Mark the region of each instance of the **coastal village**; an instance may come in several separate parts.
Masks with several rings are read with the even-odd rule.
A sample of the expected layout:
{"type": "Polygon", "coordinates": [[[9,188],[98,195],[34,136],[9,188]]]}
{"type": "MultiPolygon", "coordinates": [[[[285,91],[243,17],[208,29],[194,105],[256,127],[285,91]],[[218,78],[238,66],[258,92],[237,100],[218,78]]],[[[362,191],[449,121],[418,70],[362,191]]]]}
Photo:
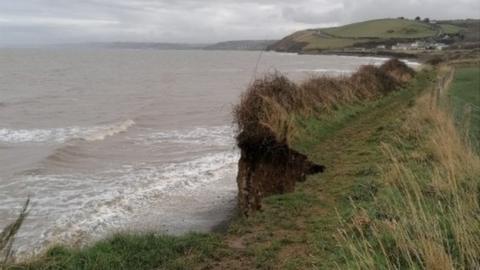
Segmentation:
{"type": "Polygon", "coordinates": [[[398,43],[394,45],[389,48],[385,45],[381,45],[377,46],[377,49],[389,49],[397,51],[419,50],[443,50],[449,47],[447,44],[438,42],[434,42],[420,41],[421,40],[410,43],[398,43]]]}
{"type": "Polygon", "coordinates": [[[479,21],[474,19],[460,20],[435,20],[418,16],[413,18],[401,17],[386,19],[379,19],[337,27],[309,29],[298,31],[288,36],[267,48],[272,51],[293,52],[304,54],[330,54],[363,56],[368,55],[378,55],[408,58],[431,58],[447,52],[451,55],[457,55],[479,47],[479,21]]]}
{"type": "MultiPolygon", "coordinates": [[[[404,51],[427,51],[434,50],[441,51],[447,49],[449,45],[455,42],[455,35],[451,35],[446,33],[442,33],[440,32],[437,37],[433,38],[429,38],[428,40],[423,39],[419,39],[412,42],[398,42],[393,45],[381,44],[376,47],[376,49],[381,50],[404,51]]],[[[414,21],[422,21],[427,24],[431,25],[435,27],[437,25],[437,21],[426,18],[422,20],[420,17],[416,17],[414,21]]],[[[400,19],[405,20],[402,16],[400,19]]]]}

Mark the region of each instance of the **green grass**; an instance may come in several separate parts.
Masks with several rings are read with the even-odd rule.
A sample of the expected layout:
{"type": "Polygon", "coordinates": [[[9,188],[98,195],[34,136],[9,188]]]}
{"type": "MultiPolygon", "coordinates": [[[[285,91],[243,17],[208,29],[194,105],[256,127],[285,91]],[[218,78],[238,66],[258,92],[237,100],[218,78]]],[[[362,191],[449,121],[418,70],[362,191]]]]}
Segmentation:
{"type": "Polygon", "coordinates": [[[153,234],[140,235],[126,234],[120,234],[96,243],[92,246],[81,249],[76,249],[58,246],[52,248],[44,255],[24,264],[12,266],[6,269],[40,269],[44,270],[65,269],[77,270],[84,269],[120,270],[153,269],[190,269],[207,259],[212,257],[214,253],[221,245],[221,241],[218,236],[211,234],[190,234],[182,237],[166,236],[161,236],[153,234]]]}
{"type": "Polygon", "coordinates": [[[443,34],[456,34],[465,29],[449,24],[431,24],[419,21],[404,19],[379,19],[351,24],[337,27],[318,29],[313,29],[296,32],[282,40],[280,47],[290,42],[295,43],[304,44],[302,50],[307,51],[337,49],[355,47],[356,44],[374,41],[385,41],[391,39],[421,39],[433,37],[443,34]]]}
{"type": "Polygon", "coordinates": [[[465,29],[461,27],[449,24],[441,24],[440,26],[443,33],[448,34],[454,34],[458,33],[463,30],[465,29]]]}
{"type": "Polygon", "coordinates": [[[296,149],[304,153],[309,154],[309,149],[319,141],[328,137],[349,125],[351,121],[355,119],[362,114],[389,103],[393,100],[400,98],[405,98],[413,93],[407,89],[406,89],[393,93],[382,99],[365,103],[346,106],[338,109],[333,113],[324,115],[318,118],[314,117],[303,119],[298,119],[298,125],[301,127],[299,137],[294,143],[296,149]]]}
{"type": "Polygon", "coordinates": [[[305,31],[301,31],[296,33],[292,35],[292,39],[297,42],[301,42],[309,44],[303,49],[306,50],[327,49],[331,49],[347,47],[353,46],[356,42],[360,42],[363,40],[357,40],[345,38],[336,38],[318,35],[317,35],[315,30],[307,30],[305,31]]]}
{"type": "Polygon", "coordinates": [[[325,38],[313,35],[301,41],[307,42],[309,44],[303,49],[306,51],[316,50],[333,49],[351,47],[360,42],[365,42],[368,40],[360,40],[341,38],[325,38]]]}
{"type": "Polygon", "coordinates": [[[375,20],[346,25],[339,27],[323,29],[321,30],[324,32],[337,37],[350,38],[422,38],[434,36],[436,32],[435,28],[431,25],[426,23],[411,20],[391,19],[381,19],[379,20],[375,20]]]}
{"type": "Polygon", "coordinates": [[[474,146],[480,150],[480,71],[480,66],[472,66],[468,67],[458,67],[456,70],[453,82],[449,93],[454,106],[454,113],[458,125],[465,127],[469,130],[474,146]]]}
{"type": "Polygon", "coordinates": [[[265,199],[263,210],[250,218],[239,217],[230,225],[228,233],[222,236],[211,234],[194,234],[181,237],[151,235],[118,235],[82,249],[71,249],[63,247],[57,247],[50,250],[44,255],[25,264],[12,266],[11,269],[275,269],[342,269],[349,263],[336,237],[337,231],[342,225],[340,221],[351,218],[355,212],[351,200],[369,210],[369,214],[381,216],[383,212],[375,211],[373,198],[382,187],[378,182],[379,166],[383,162],[380,143],[391,137],[403,121],[406,109],[410,107],[416,94],[430,85],[435,73],[424,69],[407,88],[378,101],[341,108],[327,118],[299,120],[304,129],[294,146],[308,155],[313,161],[326,166],[326,172],[308,177],[306,182],[298,184],[295,192],[287,194],[271,196],[265,199]]]}
{"type": "MultiPolygon", "coordinates": [[[[343,215],[344,220],[340,244],[345,252],[345,264],[342,268],[353,269],[477,269],[480,265],[480,221],[476,213],[480,210],[478,203],[480,187],[480,160],[465,143],[448,114],[439,107],[431,107],[433,97],[426,95],[417,101],[407,119],[397,125],[392,136],[386,137],[382,140],[383,150],[379,156],[384,156],[379,175],[371,182],[359,186],[355,197],[351,196],[351,203],[356,209],[350,216],[343,215]],[[374,199],[364,194],[373,194],[374,199]]],[[[466,72],[458,74],[456,81],[464,76],[471,78],[466,72]]]]}
{"type": "Polygon", "coordinates": [[[232,225],[229,237],[242,242],[248,251],[237,250],[225,253],[234,255],[225,260],[239,262],[236,257],[247,258],[245,262],[238,264],[224,264],[224,269],[337,269],[347,263],[342,254],[342,249],[335,236],[341,225],[339,216],[345,218],[352,216],[354,209],[351,203],[351,199],[366,207],[370,207],[374,204],[373,195],[379,187],[376,180],[379,172],[378,165],[382,163],[380,143],[394,133],[401,122],[402,108],[408,108],[417,93],[431,84],[434,74],[430,71],[424,71],[417,76],[416,80],[405,89],[378,102],[342,108],[325,119],[305,119],[301,120],[304,129],[294,146],[313,160],[326,166],[326,173],[310,176],[306,182],[298,184],[295,192],[288,194],[274,196],[264,199],[264,210],[247,219],[241,219],[232,225]]]}
{"type": "Polygon", "coordinates": [[[456,71],[451,89],[452,96],[459,98],[463,100],[476,106],[480,106],[480,65],[475,67],[459,67],[456,71]]]}

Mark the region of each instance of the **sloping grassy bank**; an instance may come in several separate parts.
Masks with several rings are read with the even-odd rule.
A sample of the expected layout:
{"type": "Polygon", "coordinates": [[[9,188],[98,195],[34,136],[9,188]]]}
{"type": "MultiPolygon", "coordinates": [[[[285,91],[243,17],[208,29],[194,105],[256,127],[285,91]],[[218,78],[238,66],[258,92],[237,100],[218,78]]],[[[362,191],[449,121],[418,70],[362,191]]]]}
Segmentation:
{"type": "Polygon", "coordinates": [[[425,70],[404,90],[363,106],[342,107],[324,119],[316,117],[302,119],[303,127],[301,134],[293,145],[314,161],[326,165],[326,173],[312,176],[305,182],[298,185],[296,191],[289,194],[272,196],[264,200],[264,210],[253,217],[241,220],[233,224],[225,242],[228,246],[220,249],[224,254],[221,261],[207,264],[215,269],[477,269],[480,256],[479,190],[480,166],[478,156],[472,152],[453,124],[451,116],[436,105],[437,99],[431,92],[436,84],[436,71],[425,70]]]}
{"type": "Polygon", "coordinates": [[[416,99],[416,104],[410,109],[391,137],[383,141],[379,147],[385,161],[373,183],[373,187],[367,199],[352,200],[353,214],[345,219],[339,240],[349,269],[478,269],[480,265],[480,220],[478,216],[480,212],[480,160],[468,143],[457,129],[453,119],[445,108],[440,108],[428,92],[416,99]]]}
{"type": "Polygon", "coordinates": [[[378,67],[371,65],[362,66],[350,76],[337,77],[319,76],[312,77],[299,84],[293,82],[280,74],[274,74],[255,81],[242,96],[240,101],[234,110],[234,118],[239,130],[236,138],[237,144],[241,151],[237,181],[238,189],[239,207],[242,213],[248,215],[261,209],[263,197],[294,191],[296,183],[304,181],[307,175],[323,172],[325,168],[322,164],[308,159],[308,153],[299,153],[293,145],[298,141],[304,140],[301,134],[306,127],[300,122],[309,119],[318,119],[322,124],[343,110],[351,109],[356,110],[399,90],[403,86],[414,77],[415,72],[404,63],[396,59],[392,59],[378,67]]]}
{"type": "Polygon", "coordinates": [[[232,224],[225,241],[228,246],[220,249],[224,254],[221,261],[213,263],[213,269],[334,269],[345,269],[347,261],[342,255],[345,251],[337,239],[342,219],[347,219],[353,215],[354,208],[351,203],[350,198],[370,200],[373,196],[369,193],[377,188],[375,180],[378,176],[379,166],[385,161],[378,143],[390,137],[402,121],[399,116],[403,115],[413,104],[417,94],[432,85],[435,73],[427,70],[422,72],[403,90],[393,93],[382,99],[368,102],[353,107],[349,106],[342,107],[323,119],[315,117],[302,119],[302,131],[294,144],[295,148],[307,154],[314,161],[326,165],[326,173],[311,176],[304,182],[298,184],[295,192],[288,194],[272,196],[265,199],[263,211],[247,219],[243,218],[232,224]]]}
{"type": "Polygon", "coordinates": [[[309,176],[305,182],[299,183],[293,193],[271,196],[262,200],[262,210],[251,217],[239,217],[234,220],[225,234],[193,234],[182,237],[150,235],[118,235],[82,249],[54,248],[43,255],[23,264],[9,265],[6,269],[454,269],[475,269],[480,248],[479,200],[480,176],[478,158],[467,146],[454,127],[449,116],[434,105],[429,91],[435,85],[437,71],[425,69],[399,91],[391,93],[382,98],[323,108],[329,110],[327,114],[306,113],[300,117],[295,117],[294,136],[289,136],[289,144],[298,151],[307,155],[309,159],[326,167],[325,173],[309,176]]]}

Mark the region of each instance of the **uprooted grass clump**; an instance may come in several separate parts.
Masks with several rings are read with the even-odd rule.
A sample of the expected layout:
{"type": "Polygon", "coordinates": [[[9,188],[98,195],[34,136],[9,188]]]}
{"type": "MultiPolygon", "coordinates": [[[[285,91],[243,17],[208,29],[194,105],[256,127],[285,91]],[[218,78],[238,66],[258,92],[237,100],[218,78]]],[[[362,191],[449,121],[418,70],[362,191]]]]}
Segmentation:
{"type": "Polygon", "coordinates": [[[255,81],[242,96],[240,102],[234,109],[234,118],[239,130],[237,137],[237,141],[240,147],[248,145],[265,145],[272,141],[289,145],[295,137],[297,132],[295,122],[297,117],[303,117],[328,113],[333,111],[343,106],[378,99],[399,88],[414,76],[415,72],[404,63],[395,58],[386,62],[381,66],[366,65],[359,68],[357,72],[350,76],[337,77],[319,76],[312,77],[299,84],[294,83],[284,76],[278,73],[271,74],[255,81]]]}

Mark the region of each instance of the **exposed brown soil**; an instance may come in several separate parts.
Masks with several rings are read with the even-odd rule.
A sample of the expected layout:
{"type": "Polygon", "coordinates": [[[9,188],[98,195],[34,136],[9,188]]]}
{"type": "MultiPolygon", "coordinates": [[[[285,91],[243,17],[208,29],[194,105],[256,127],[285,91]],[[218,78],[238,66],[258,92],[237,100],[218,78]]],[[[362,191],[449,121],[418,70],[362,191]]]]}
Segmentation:
{"type": "Polygon", "coordinates": [[[238,196],[239,207],[245,215],[261,209],[261,199],[267,196],[275,194],[281,194],[294,191],[296,182],[305,180],[306,175],[323,172],[324,166],[313,164],[306,156],[291,149],[284,143],[279,143],[272,137],[257,145],[253,144],[248,145],[244,143],[240,144],[242,152],[238,167],[238,173],[237,180],[239,193],[238,196]]]}

